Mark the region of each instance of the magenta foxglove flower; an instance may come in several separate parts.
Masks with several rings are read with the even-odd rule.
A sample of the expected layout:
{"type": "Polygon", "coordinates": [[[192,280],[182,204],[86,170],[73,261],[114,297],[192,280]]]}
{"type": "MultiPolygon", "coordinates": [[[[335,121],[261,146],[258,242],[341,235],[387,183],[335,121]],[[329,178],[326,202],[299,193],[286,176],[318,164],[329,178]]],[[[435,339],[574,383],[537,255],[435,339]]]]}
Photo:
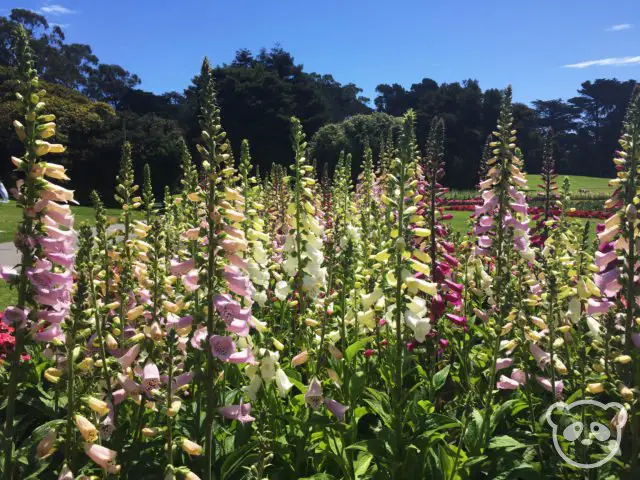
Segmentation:
{"type": "Polygon", "coordinates": [[[194,269],[195,265],[195,261],[192,259],[190,259],[182,262],[178,262],[174,260],[171,261],[171,265],[170,269],[172,274],[179,276],[187,274],[190,270],[194,269]]]}
{"type": "Polygon", "coordinates": [[[451,322],[458,326],[462,327],[466,327],[467,323],[467,318],[464,316],[457,315],[449,313],[447,313],[446,316],[451,322]]]}
{"type": "Polygon", "coordinates": [[[255,292],[255,290],[248,276],[244,274],[236,267],[229,265],[225,265],[225,271],[224,276],[230,291],[238,295],[247,298],[249,301],[255,292]]]}
{"type": "Polygon", "coordinates": [[[255,359],[250,348],[246,348],[242,350],[234,353],[229,356],[229,363],[240,364],[246,363],[251,364],[257,364],[255,359]]]}
{"type": "Polygon", "coordinates": [[[135,345],[125,352],[123,356],[117,359],[118,362],[121,366],[123,370],[125,370],[130,367],[135,360],[139,354],[141,350],[141,346],[139,344],[135,344],[135,345]]]}
{"type": "Polygon", "coordinates": [[[191,343],[192,347],[198,350],[202,350],[202,345],[207,339],[207,328],[203,326],[196,328],[191,339],[191,343]]]}
{"type": "Polygon", "coordinates": [[[519,384],[524,385],[526,382],[526,375],[524,371],[517,368],[513,370],[511,374],[511,378],[519,383],[519,384]]]}

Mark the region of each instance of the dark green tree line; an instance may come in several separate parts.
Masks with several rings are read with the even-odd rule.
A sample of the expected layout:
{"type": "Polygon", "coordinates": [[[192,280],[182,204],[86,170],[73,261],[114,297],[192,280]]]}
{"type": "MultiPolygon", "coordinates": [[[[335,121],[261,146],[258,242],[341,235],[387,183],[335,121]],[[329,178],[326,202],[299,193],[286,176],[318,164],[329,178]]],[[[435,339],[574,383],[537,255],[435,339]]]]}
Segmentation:
{"type": "MultiPolygon", "coordinates": [[[[309,72],[280,46],[254,53],[246,49],[238,50],[231,62],[217,66],[213,71],[220,105],[233,151],[239,152],[242,140],[247,138],[252,146],[254,163],[265,173],[273,163],[285,164],[291,161],[290,117],[298,117],[311,140],[312,153],[319,171],[332,171],[341,150],[352,154],[355,176],[365,145],[370,145],[375,155],[385,137],[397,130],[398,118],[411,107],[416,113],[416,137],[423,149],[433,117],[442,117],[446,125],[446,184],[453,187],[474,188],[485,139],[497,121],[500,98],[498,89],[482,89],[476,80],[439,84],[433,79],[425,78],[407,88],[397,84],[378,84],[374,110],[354,83],[342,84],[329,75],[309,72]]],[[[70,147],[64,163],[72,170],[73,185],[81,201],[86,201],[90,188],[97,188],[106,199],[110,198],[122,142],[126,139],[132,142],[136,172],[141,172],[144,164],[149,163],[152,169],[156,197],[161,198],[165,184],[173,188],[180,157],[179,139],[183,137],[191,147],[200,134],[197,121],[198,101],[195,94],[198,77],[182,92],[152,93],[139,88],[141,79],[118,64],[102,64],[89,45],[66,42],[63,30],[48,23],[45,17],[26,9],[13,9],[9,15],[0,19],[0,125],[0,158],[8,158],[16,149],[9,126],[16,107],[11,93],[14,89],[13,60],[11,53],[11,31],[20,23],[30,32],[37,60],[36,67],[52,97],[51,108],[64,119],[57,130],[70,147]]],[[[535,100],[530,106],[514,103],[513,114],[528,172],[539,173],[542,160],[542,133],[553,130],[553,143],[558,173],[603,176],[612,176],[610,157],[615,149],[625,108],[635,82],[612,79],[600,79],[583,83],[572,99],[535,100]]],[[[8,162],[0,162],[0,179],[10,183],[8,162]]]]}

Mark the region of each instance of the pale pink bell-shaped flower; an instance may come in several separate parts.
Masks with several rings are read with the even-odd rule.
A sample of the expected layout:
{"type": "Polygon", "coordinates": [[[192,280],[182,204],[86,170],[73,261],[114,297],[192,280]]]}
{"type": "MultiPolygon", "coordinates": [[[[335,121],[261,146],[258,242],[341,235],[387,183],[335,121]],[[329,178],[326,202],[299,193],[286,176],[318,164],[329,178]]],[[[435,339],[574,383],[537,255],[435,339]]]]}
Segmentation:
{"type": "Polygon", "coordinates": [[[332,399],[325,399],[324,403],[328,410],[332,413],[337,417],[339,421],[344,421],[347,410],[349,410],[349,407],[338,402],[332,399]]]}
{"type": "Polygon", "coordinates": [[[249,415],[251,410],[251,403],[242,403],[238,405],[232,405],[220,408],[219,411],[223,417],[232,420],[237,420],[244,424],[255,420],[255,418],[249,415]]]}

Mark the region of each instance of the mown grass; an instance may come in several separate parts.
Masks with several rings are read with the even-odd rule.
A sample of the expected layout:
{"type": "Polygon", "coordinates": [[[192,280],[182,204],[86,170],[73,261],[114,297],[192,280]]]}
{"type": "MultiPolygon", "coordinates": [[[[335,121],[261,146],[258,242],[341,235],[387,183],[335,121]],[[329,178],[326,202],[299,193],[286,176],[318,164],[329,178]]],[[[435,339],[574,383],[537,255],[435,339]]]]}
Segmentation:
{"type": "MultiPolygon", "coordinates": [[[[469,220],[473,212],[465,211],[448,211],[445,213],[450,213],[454,216],[448,223],[454,232],[459,233],[463,235],[467,233],[469,229],[469,220]]],[[[583,229],[585,222],[590,222],[589,233],[590,242],[596,239],[595,228],[596,224],[603,222],[601,220],[580,218],[571,218],[571,220],[577,222],[583,229]]]]}
{"type": "MultiPolygon", "coordinates": [[[[586,193],[595,195],[600,194],[607,194],[612,192],[613,188],[608,185],[610,178],[603,178],[582,176],[570,175],[558,175],[557,181],[560,188],[564,182],[564,178],[568,178],[570,183],[572,193],[586,193]]],[[[536,191],[540,190],[541,178],[539,174],[534,174],[530,175],[527,175],[528,185],[531,191],[536,191]]]]}
{"type": "MultiPolygon", "coordinates": [[[[13,241],[17,226],[22,217],[22,210],[16,207],[15,201],[3,204],[0,204],[0,243],[13,241]]],[[[95,224],[94,212],[92,207],[80,206],[71,207],[75,217],[75,225],[78,226],[85,222],[92,226],[95,224]]],[[[116,216],[120,214],[120,209],[107,209],[107,214],[111,216],[116,216]]]]}
{"type": "MultiPolygon", "coordinates": [[[[0,204],[0,243],[13,241],[18,224],[22,217],[22,210],[16,207],[15,201],[4,204],[0,204]]],[[[72,209],[75,216],[75,225],[78,226],[85,222],[92,226],[95,224],[94,212],[91,207],[81,206],[74,206],[72,209]]],[[[17,297],[15,289],[10,289],[9,286],[0,280],[0,310],[11,304],[15,303],[17,297]]],[[[107,214],[111,216],[118,216],[121,210],[117,209],[108,209],[107,214]]]]}
{"type": "MultiPolygon", "coordinates": [[[[612,193],[614,189],[608,185],[609,178],[589,177],[585,176],[567,175],[558,175],[557,179],[558,187],[561,188],[566,177],[570,182],[570,190],[572,197],[578,200],[583,200],[591,198],[601,198],[612,193]]],[[[534,195],[543,189],[540,188],[541,182],[541,178],[539,174],[527,175],[529,195],[534,195]]],[[[457,199],[463,199],[478,197],[478,190],[452,190],[447,195],[448,198],[457,199]]]]}
{"type": "Polygon", "coordinates": [[[15,303],[17,299],[17,293],[15,289],[11,289],[5,282],[0,281],[0,311],[4,310],[6,307],[15,303]]]}

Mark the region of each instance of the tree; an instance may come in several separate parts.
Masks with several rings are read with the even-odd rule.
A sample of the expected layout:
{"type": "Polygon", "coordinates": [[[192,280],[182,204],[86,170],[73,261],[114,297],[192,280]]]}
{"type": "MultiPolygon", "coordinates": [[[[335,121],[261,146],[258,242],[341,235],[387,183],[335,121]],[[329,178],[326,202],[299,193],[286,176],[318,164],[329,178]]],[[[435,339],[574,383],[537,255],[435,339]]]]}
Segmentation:
{"type": "Polygon", "coordinates": [[[401,127],[401,118],[391,116],[380,111],[365,115],[357,115],[347,119],[342,122],[325,125],[314,134],[310,143],[311,156],[315,160],[318,171],[323,171],[325,167],[332,173],[341,152],[351,153],[353,160],[352,171],[357,172],[366,144],[370,145],[375,158],[379,156],[379,150],[382,139],[387,137],[390,131],[398,135],[401,127]]]}
{"type": "Polygon", "coordinates": [[[569,103],[575,106],[580,111],[580,121],[577,141],[580,158],[573,158],[572,164],[577,165],[581,163],[586,175],[609,176],[613,174],[611,164],[608,160],[617,148],[617,141],[628,102],[635,84],[633,80],[621,82],[616,79],[598,79],[593,82],[589,81],[582,83],[581,88],[578,92],[579,96],[569,99],[569,103]]]}
{"type": "Polygon", "coordinates": [[[100,64],[97,69],[91,71],[85,93],[91,98],[98,101],[103,101],[110,104],[119,110],[122,99],[127,95],[127,93],[132,89],[141,83],[140,78],[136,75],[129,72],[119,65],[114,65],[100,64]]]}

